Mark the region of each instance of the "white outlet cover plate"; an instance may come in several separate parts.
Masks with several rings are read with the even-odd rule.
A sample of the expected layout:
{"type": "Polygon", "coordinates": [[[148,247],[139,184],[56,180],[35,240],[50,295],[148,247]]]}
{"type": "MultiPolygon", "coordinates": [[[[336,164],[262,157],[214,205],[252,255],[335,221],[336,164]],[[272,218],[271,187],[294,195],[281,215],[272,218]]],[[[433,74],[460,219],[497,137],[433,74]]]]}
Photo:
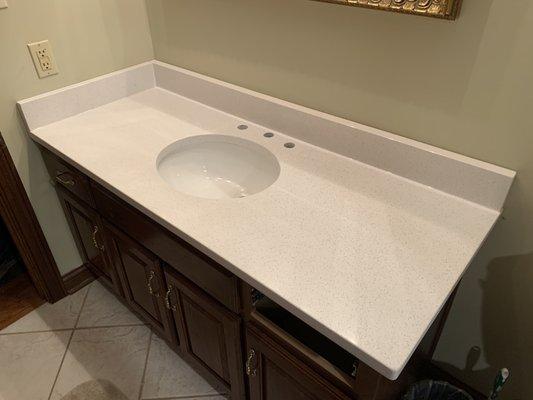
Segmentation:
{"type": "Polygon", "coordinates": [[[31,56],[39,78],[42,78],[53,75],[58,74],[57,66],[55,60],[49,40],[45,40],[39,42],[29,43],[28,46],[31,56]],[[45,55],[40,55],[43,51],[45,55]]]}

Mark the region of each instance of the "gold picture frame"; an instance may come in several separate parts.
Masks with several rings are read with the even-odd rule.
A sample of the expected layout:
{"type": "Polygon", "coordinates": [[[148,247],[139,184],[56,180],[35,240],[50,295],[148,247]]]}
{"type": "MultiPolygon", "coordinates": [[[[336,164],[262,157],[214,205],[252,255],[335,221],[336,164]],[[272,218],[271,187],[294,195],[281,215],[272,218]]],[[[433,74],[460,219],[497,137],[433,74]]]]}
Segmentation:
{"type": "Polygon", "coordinates": [[[462,0],[312,0],[331,3],[358,7],[362,7],[380,10],[397,12],[446,19],[452,20],[456,19],[459,12],[462,0]]]}

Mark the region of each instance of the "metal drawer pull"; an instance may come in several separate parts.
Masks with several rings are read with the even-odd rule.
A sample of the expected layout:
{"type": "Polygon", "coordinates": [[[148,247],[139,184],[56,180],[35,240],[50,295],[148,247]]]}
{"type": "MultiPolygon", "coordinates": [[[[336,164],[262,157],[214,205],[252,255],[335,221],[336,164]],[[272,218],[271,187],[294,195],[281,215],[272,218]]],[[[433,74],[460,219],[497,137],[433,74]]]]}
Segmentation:
{"type": "Polygon", "coordinates": [[[150,294],[156,297],[159,297],[159,294],[155,292],[152,286],[152,280],[153,280],[155,276],[155,272],[152,270],[151,270],[148,278],[147,285],[148,290],[150,294]]]}
{"type": "Polygon", "coordinates": [[[58,171],[55,178],[58,182],[64,185],[70,186],[74,186],[75,185],[75,181],[72,179],[67,179],[63,178],[64,175],[68,175],[69,174],[68,172],[64,172],[58,171]]]}
{"type": "Polygon", "coordinates": [[[353,365],[353,369],[351,375],[352,377],[356,377],[357,375],[358,368],[359,364],[359,362],[358,360],[354,360],[353,365]]]}
{"type": "Polygon", "coordinates": [[[99,227],[96,225],[95,224],[92,235],[92,239],[93,245],[97,250],[104,251],[105,248],[104,245],[102,245],[98,244],[98,242],[96,236],[99,230],[99,227]]]}
{"type": "Polygon", "coordinates": [[[166,293],[165,298],[165,304],[167,309],[175,312],[176,310],[177,312],[177,307],[176,305],[172,305],[170,301],[170,296],[173,290],[174,289],[172,285],[169,285],[169,287],[166,293]]]}
{"type": "Polygon", "coordinates": [[[256,376],[257,372],[256,368],[253,368],[252,370],[252,362],[254,361],[256,354],[254,349],[250,349],[248,355],[248,357],[246,363],[246,373],[247,375],[252,377],[256,376]]]}

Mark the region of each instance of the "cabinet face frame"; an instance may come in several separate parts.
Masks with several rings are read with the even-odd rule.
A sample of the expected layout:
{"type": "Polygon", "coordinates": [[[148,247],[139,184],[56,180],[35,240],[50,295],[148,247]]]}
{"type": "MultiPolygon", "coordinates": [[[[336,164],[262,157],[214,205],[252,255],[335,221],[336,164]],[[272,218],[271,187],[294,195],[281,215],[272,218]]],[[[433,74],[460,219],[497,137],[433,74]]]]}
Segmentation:
{"type": "Polygon", "coordinates": [[[457,18],[462,4],[462,0],[312,0],[316,1],[343,5],[368,8],[377,10],[390,11],[408,14],[454,20],[457,18]]]}

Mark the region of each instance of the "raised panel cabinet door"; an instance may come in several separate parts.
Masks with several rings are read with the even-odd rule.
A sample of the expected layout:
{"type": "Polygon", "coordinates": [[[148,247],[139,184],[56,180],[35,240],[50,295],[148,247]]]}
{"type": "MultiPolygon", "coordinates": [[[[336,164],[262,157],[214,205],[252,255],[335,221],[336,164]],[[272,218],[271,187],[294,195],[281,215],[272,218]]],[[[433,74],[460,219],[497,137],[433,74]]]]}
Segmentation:
{"type": "Polygon", "coordinates": [[[176,315],[175,321],[177,330],[183,332],[184,345],[183,350],[206,370],[230,387],[231,399],[245,399],[244,381],[242,357],[242,344],[240,330],[240,318],[212,299],[200,289],[169,267],[164,269],[168,288],[167,297],[167,303],[176,315]]]}
{"type": "Polygon", "coordinates": [[[107,260],[106,255],[106,249],[104,241],[102,224],[98,214],[94,210],[77,199],[68,192],[61,188],[56,188],[76,243],[83,260],[89,267],[92,271],[101,277],[103,282],[121,295],[121,288],[117,273],[107,260]]]}
{"type": "Polygon", "coordinates": [[[172,344],[177,343],[177,337],[172,322],[172,316],[165,306],[164,299],[166,290],[159,259],[106,221],[104,220],[105,236],[110,247],[110,259],[120,276],[123,290],[127,303],[158,331],[160,335],[172,344]]]}
{"type": "Polygon", "coordinates": [[[255,328],[247,325],[246,334],[247,352],[246,356],[245,371],[248,376],[250,395],[250,400],[347,400],[352,398],[341,392],[309,366],[283,348],[266,334],[255,328]]]}

